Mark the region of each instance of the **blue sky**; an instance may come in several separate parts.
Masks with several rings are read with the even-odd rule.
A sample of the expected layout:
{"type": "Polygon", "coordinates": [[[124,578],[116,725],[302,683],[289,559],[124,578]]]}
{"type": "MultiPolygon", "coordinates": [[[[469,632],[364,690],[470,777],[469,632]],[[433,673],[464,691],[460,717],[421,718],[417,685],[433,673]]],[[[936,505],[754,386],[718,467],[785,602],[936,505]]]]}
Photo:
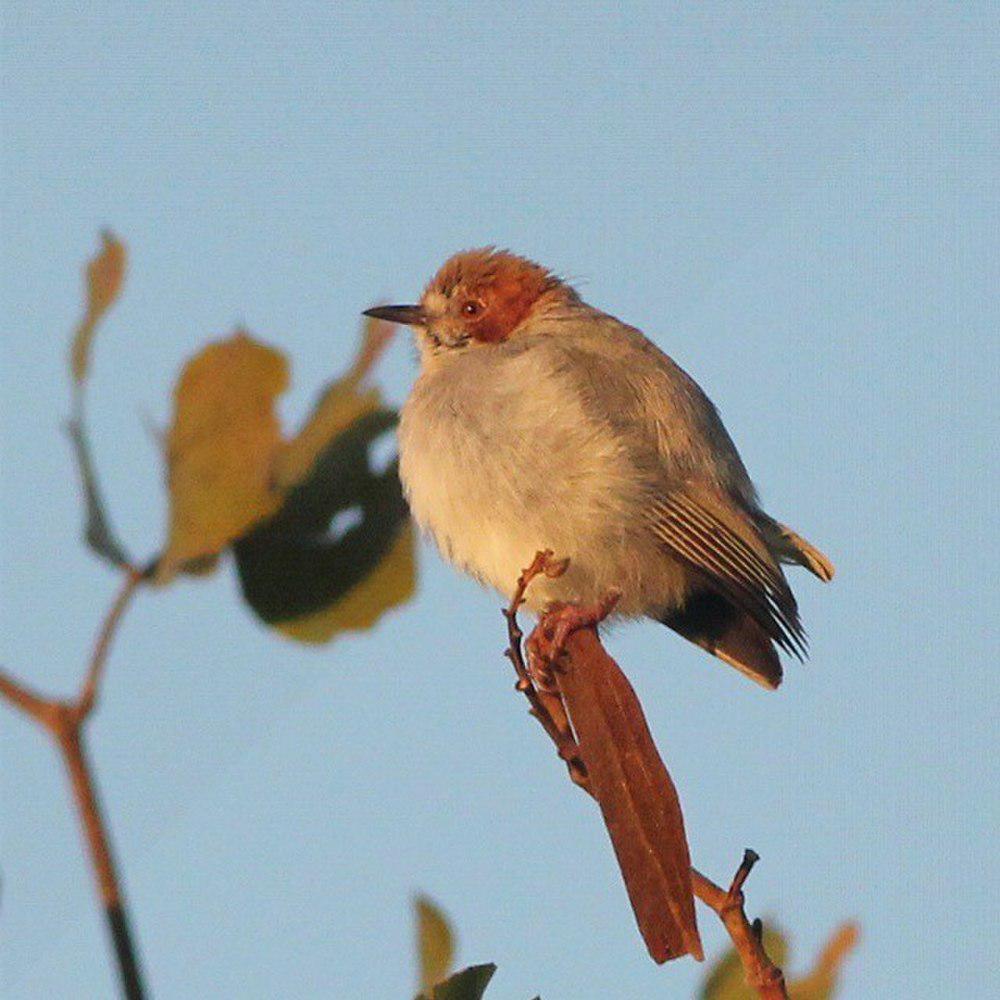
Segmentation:
{"type": "MultiPolygon", "coordinates": [[[[62,423],[67,413],[66,339],[79,310],[79,266],[109,224],[132,250],[127,291],[99,335],[89,404],[97,458],[121,533],[143,555],[162,543],[166,519],[159,458],[147,425],[167,422],[170,388],[184,358],[240,321],[291,356],[294,385],[281,404],[289,428],[351,354],[360,310],[384,296],[407,301],[451,251],[488,242],[511,247],[575,278],[589,301],[643,328],[698,379],[719,406],[772,512],[824,547],[839,569],[831,586],[794,574],[814,656],[770,696],[652,623],[619,629],[609,645],[634,682],[684,802],[695,863],[722,881],[748,845],[764,856],[749,885],[753,910],[779,918],[803,963],[842,917],[860,919],[865,941],[849,967],[844,998],[978,996],[996,976],[996,462],[999,36],[993,5],[378,4],[8,4],[3,13],[2,206],[2,663],[50,691],[71,690],[117,581],[80,546],[78,493],[62,423]]],[[[456,575],[424,547],[418,598],[368,633],[307,650],[269,633],[241,607],[232,568],[139,597],[120,634],[90,740],[149,982],[156,997],[408,997],[412,987],[410,895],[425,890],[454,916],[463,962],[497,961],[496,999],[690,996],[703,971],[690,961],[654,967],[636,934],[603,827],[591,803],[570,785],[512,689],[496,598],[456,575]]],[[[115,979],[57,757],[40,732],[2,710],[2,990],[11,999],[108,996],[115,979]]],[[[412,348],[400,339],[380,370],[391,399],[402,401],[415,372],[412,348]]],[[[705,947],[717,954],[725,937],[703,910],[705,947]]]]}

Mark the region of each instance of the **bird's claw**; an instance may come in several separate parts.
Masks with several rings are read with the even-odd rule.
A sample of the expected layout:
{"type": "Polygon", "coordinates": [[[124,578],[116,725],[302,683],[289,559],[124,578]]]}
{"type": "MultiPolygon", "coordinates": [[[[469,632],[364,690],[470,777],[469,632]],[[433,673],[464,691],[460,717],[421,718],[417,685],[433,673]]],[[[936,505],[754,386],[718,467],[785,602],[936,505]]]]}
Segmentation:
{"type": "Polygon", "coordinates": [[[529,641],[529,648],[551,667],[556,665],[564,652],[569,638],[573,633],[585,628],[595,627],[605,620],[619,602],[622,593],[612,590],[596,603],[588,605],[570,604],[557,604],[543,613],[529,641]]]}

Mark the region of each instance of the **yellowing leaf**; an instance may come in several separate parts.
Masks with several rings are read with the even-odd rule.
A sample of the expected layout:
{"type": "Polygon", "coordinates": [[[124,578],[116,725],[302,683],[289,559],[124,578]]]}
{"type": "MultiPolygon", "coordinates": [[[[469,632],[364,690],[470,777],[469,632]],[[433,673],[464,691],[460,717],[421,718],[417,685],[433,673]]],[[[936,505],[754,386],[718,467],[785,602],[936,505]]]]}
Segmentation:
{"type": "MultiPolygon", "coordinates": [[[[824,948],[808,976],[795,979],[790,978],[786,965],[788,953],[786,940],[780,932],[765,927],[764,944],[767,955],[784,971],[790,1000],[830,1000],[834,997],[843,963],[858,941],[859,931],[856,925],[847,923],[838,927],[824,948]]],[[[708,973],[701,994],[702,1000],[756,1000],[757,992],[746,984],[742,965],[735,949],[729,948],[708,973]]]]}
{"type": "Polygon", "coordinates": [[[370,389],[360,393],[352,379],[348,377],[328,386],[317,404],[311,417],[296,436],[282,448],[276,459],[274,470],[274,481],[279,488],[287,489],[304,480],[323,451],[335,437],[363,416],[376,410],[381,405],[378,390],[370,389]]]}
{"type": "Polygon", "coordinates": [[[294,438],[283,447],[275,463],[274,476],[276,486],[288,488],[300,482],[308,476],[314,463],[333,439],[361,417],[376,410],[381,404],[380,395],[375,389],[362,389],[363,379],[386,346],[395,329],[394,325],[377,320],[368,319],[364,326],[361,345],[352,367],[346,375],[326,388],[305,424],[294,438]]]}
{"type": "Polygon", "coordinates": [[[289,620],[274,622],[275,627],[285,635],[307,644],[323,644],[341,631],[370,629],[385,612],[408,601],[414,593],[416,577],[414,532],[411,523],[404,522],[387,555],[340,600],[316,612],[289,620]]]}
{"type": "Polygon", "coordinates": [[[372,450],[378,440],[394,429],[397,413],[383,407],[377,390],[363,388],[363,379],[395,329],[390,324],[368,322],[355,360],[347,374],[326,388],[298,435],[281,449],[274,464],[274,484],[285,493],[280,510],[234,542],[234,551],[243,596],[261,619],[289,637],[305,643],[324,643],[343,630],[363,630],[372,627],[385,611],[409,599],[415,588],[415,541],[395,462],[380,471],[373,468],[372,450]]]}
{"type": "Polygon", "coordinates": [[[118,297],[123,283],[127,256],[125,246],[108,230],[101,233],[102,248],[88,264],[85,272],[87,301],[85,311],[76,329],[71,348],[71,367],[73,378],[77,384],[82,384],[87,378],[92,340],[99,320],[118,297]]]}
{"type": "Polygon", "coordinates": [[[164,583],[193,561],[203,570],[216,554],[279,508],[282,496],[272,485],[272,469],[281,440],[279,422],[274,410],[275,399],[288,385],[288,366],[283,354],[258,342],[241,330],[227,339],[211,343],[185,365],[175,390],[175,417],[167,438],[167,465],[170,500],[170,524],[167,544],[157,567],[156,582],[164,583]]]}
{"type": "Polygon", "coordinates": [[[432,900],[424,896],[418,896],[415,901],[417,946],[419,970],[419,990],[428,992],[438,983],[447,978],[453,966],[455,946],[453,933],[448,919],[432,900]]]}
{"type": "Polygon", "coordinates": [[[857,945],[860,935],[858,925],[851,923],[845,923],[836,929],[822,951],[812,970],[809,974],[790,983],[789,992],[791,1000],[830,1000],[835,994],[844,962],[857,945]]]}

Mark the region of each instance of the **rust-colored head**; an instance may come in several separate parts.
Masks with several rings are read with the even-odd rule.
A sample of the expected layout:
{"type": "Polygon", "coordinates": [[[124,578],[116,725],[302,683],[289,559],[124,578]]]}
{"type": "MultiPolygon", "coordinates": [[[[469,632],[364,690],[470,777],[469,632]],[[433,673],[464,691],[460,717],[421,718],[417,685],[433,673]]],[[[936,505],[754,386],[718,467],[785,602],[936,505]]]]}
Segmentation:
{"type": "Polygon", "coordinates": [[[449,259],[429,282],[418,306],[390,306],[367,310],[366,315],[411,325],[425,332],[427,346],[432,350],[462,347],[473,344],[494,344],[507,340],[535,311],[556,301],[576,301],[576,293],[551,272],[527,259],[491,247],[461,252],[449,259]]]}

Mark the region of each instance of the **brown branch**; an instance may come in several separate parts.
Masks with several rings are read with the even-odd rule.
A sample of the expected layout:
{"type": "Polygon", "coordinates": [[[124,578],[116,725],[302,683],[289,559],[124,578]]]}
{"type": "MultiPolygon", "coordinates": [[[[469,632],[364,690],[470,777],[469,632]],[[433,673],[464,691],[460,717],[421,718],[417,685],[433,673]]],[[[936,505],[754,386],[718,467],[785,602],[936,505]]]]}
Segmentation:
{"type": "Polygon", "coordinates": [[[748,985],[755,989],[762,1000],[789,1000],[783,972],[768,956],[763,946],[760,920],[751,923],[745,914],[743,886],[758,858],[754,851],[747,849],[727,892],[692,867],[692,882],[695,896],[718,915],[731,939],[743,966],[748,985]]]}
{"type": "Polygon", "coordinates": [[[0,670],[0,694],[14,706],[27,714],[43,725],[49,725],[46,721],[50,702],[20,682],[15,680],[4,672],[0,670]]]}
{"type": "Polygon", "coordinates": [[[143,578],[141,572],[129,567],[124,581],[101,626],[86,673],[76,697],[72,699],[46,698],[0,671],[0,695],[38,722],[53,738],[62,756],[68,775],[117,959],[123,995],[129,1000],[142,1000],[144,989],[105,821],[100,806],[95,784],[85,751],[84,724],[95,707],[110,648],[125,610],[143,578]]]}
{"type": "MultiPolygon", "coordinates": [[[[568,762],[571,778],[601,804],[631,896],[636,873],[624,860],[618,841],[622,823],[621,807],[611,802],[607,790],[595,789],[571,726],[559,724],[569,714],[560,698],[558,712],[553,713],[524,660],[521,642],[523,634],[515,619],[529,583],[542,572],[554,577],[565,571],[566,562],[554,562],[551,551],[539,552],[519,578],[511,604],[504,612],[508,627],[509,646],[506,652],[519,676],[516,688],[528,697],[533,714],[551,738],[561,758],[568,762]],[[608,804],[618,815],[609,816],[608,804]]],[[[751,924],[745,915],[743,886],[759,856],[747,849],[727,892],[688,864],[692,893],[719,916],[739,955],[749,985],[756,990],[762,1000],[789,1000],[783,974],[767,955],[763,947],[760,921],[751,924]]],[[[645,757],[645,772],[637,774],[641,782],[663,770],[657,786],[666,812],[657,824],[673,842],[672,857],[676,863],[682,845],[685,859],[687,849],[676,794],[651,738],[644,752],[636,755],[634,738],[649,738],[638,701],[615,665],[593,678],[597,683],[613,681],[618,688],[618,698],[626,700],[620,717],[640,732],[629,733],[630,753],[619,755],[611,767],[621,767],[622,761],[645,757]],[[676,806],[676,817],[671,817],[671,806],[676,806]],[[635,706],[626,704],[631,697],[635,706]]],[[[576,642],[554,654],[563,656],[561,671],[555,664],[561,694],[566,694],[566,682],[579,671],[573,655],[583,663],[593,661],[601,654],[611,665],[615,662],[605,654],[593,627],[580,634],[585,643],[576,642]]],[[[633,907],[652,953],[654,949],[651,935],[664,931],[652,926],[656,916],[640,912],[648,900],[633,898],[633,907]]],[[[684,939],[685,949],[699,956],[697,931],[693,924],[684,939]]],[[[661,906],[670,902],[671,891],[662,882],[655,888],[661,895],[661,906]]],[[[658,826],[640,813],[637,836],[644,836],[643,822],[653,830],[658,826]]],[[[585,706],[596,697],[594,688],[587,699],[574,693],[578,705],[585,706]]],[[[666,875],[670,875],[671,848],[664,857],[666,875]]],[[[684,927],[684,920],[679,914],[674,917],[684,927]]],[[[661,847],[652,843],[650,854],[661,847]]],[[[625,808],[636,809],[634,801],[625,808]]],[[[618,748],[610,747],[612,757],[618,748]]]]}
{"type": "Polygon", "coordinates": [[[501,610],[507,622],[508,644],[505,654],[511,661],[517,674],[516,690],[524,694],[530,705],[529,713],[539,722],[555,746],[559,756],[566,764],[572,781],[589,792],[586,768],[580,756],[561,698],[553,692],[537,685],[525,660],[522,642],[524,635],[517,621],[517,613],[524,601],[528,585],[540,574],[554,579],[564,573],[568,564],[566,560],[555,561],[551,550],[537,552],[531,564],[523,570],[517,582],[510,606],[501,610]]]}
{"type": "Polygon", "coordinates": [[[98,636],[87,672],[77,700],[77,709],[82,719],[87,717],[94,707],[108,656],[115,633],[122,617],[143,578],[141,571],[130,567],[126,572],[124,581],[105,618],[98,636]]]}

